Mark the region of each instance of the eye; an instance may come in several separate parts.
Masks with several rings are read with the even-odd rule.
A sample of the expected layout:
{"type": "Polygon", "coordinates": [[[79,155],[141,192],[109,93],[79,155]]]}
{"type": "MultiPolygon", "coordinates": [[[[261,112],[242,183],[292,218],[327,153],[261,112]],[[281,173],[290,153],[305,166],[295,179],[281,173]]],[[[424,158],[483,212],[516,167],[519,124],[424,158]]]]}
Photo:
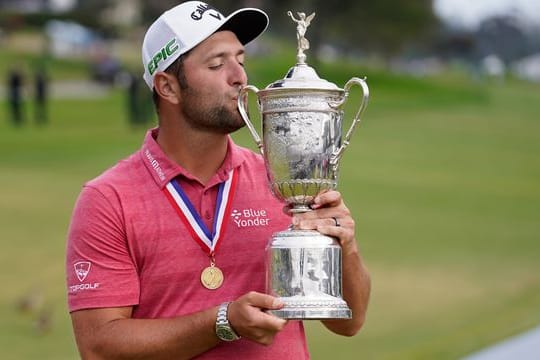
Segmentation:
{"type": "Polygon", "coordinates": [[[221,64],[209,65],[209,69],[213,70],[217,70],[223,66],[223,63],[219,63],[221,64]]]}
{"type": "Polygon", "coordinates": [[[244,62],[245,59],[243,55],[240,55],[236,57],[236,60],[238,64],[242,67],[245,67],[244,62]]]}

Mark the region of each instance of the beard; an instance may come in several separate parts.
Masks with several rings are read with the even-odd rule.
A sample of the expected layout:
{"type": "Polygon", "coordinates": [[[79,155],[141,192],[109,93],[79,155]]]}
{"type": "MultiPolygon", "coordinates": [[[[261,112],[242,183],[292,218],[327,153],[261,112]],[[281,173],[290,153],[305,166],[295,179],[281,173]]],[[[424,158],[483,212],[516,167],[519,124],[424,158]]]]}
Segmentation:
{"type": "Polygon", "coordinates": [[[245,124],[239,112],[235,107],[234,111],[225,101],[231,101],[227,99],[220,103],[207,101],[217,96],[213,95],[203,94],[188,87],[183,90],[183,98],[180,111],[183,113],[185,119],[192,128],[198,130],[221,134],[228,134],[236,131],[245,126],[245,124]]]}

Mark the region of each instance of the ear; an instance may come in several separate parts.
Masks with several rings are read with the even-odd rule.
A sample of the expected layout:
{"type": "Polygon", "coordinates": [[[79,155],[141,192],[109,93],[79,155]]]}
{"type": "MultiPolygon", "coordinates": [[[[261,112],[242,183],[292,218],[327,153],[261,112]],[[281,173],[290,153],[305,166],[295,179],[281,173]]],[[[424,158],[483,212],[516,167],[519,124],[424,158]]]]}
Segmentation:
{"type": "Polygon", "coordinates": [[[169,102],[173,104],[178,104],[180,97],[180,88],[176,77],[170,74],[163,72],[157,72],[154,77],[154,88],[157,93],[162,100],[169,102]]]}

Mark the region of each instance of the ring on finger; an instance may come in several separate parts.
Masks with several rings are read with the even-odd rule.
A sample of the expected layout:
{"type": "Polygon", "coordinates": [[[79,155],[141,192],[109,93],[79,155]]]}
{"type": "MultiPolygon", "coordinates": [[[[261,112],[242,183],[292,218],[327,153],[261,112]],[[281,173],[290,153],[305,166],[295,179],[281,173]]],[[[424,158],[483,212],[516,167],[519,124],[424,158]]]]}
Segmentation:
{"type": "Polygon", "coordinates": [[[335,225],[336,227],[340,227],[341,225],[337,218],[336,217],[332,217],[333,221],[334,219],[335,225]]]}

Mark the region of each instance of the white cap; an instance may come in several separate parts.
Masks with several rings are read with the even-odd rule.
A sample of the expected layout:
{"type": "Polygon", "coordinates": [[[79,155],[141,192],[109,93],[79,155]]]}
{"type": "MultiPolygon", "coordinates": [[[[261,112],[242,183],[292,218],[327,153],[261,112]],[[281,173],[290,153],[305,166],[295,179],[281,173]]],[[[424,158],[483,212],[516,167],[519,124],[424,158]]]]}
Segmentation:
{"type": "Polygon", "coordinates": [[[144,69],[143,77],[149,88],[153,89],[154,75],[158,72],[166,69],[180,56],[196,46],[218,30],[229,30],[235,33],[240,42],[244,45],[258,37],[268,27],[268,16],[261,10],[253,8],[244,8],[236,11],[227,17],[223,16],[219,11],[204,2],[196,1],[189,1],[178,5],[162,14],[148,29],[144,38],[142,48],[142,58],[144,69]]]}

